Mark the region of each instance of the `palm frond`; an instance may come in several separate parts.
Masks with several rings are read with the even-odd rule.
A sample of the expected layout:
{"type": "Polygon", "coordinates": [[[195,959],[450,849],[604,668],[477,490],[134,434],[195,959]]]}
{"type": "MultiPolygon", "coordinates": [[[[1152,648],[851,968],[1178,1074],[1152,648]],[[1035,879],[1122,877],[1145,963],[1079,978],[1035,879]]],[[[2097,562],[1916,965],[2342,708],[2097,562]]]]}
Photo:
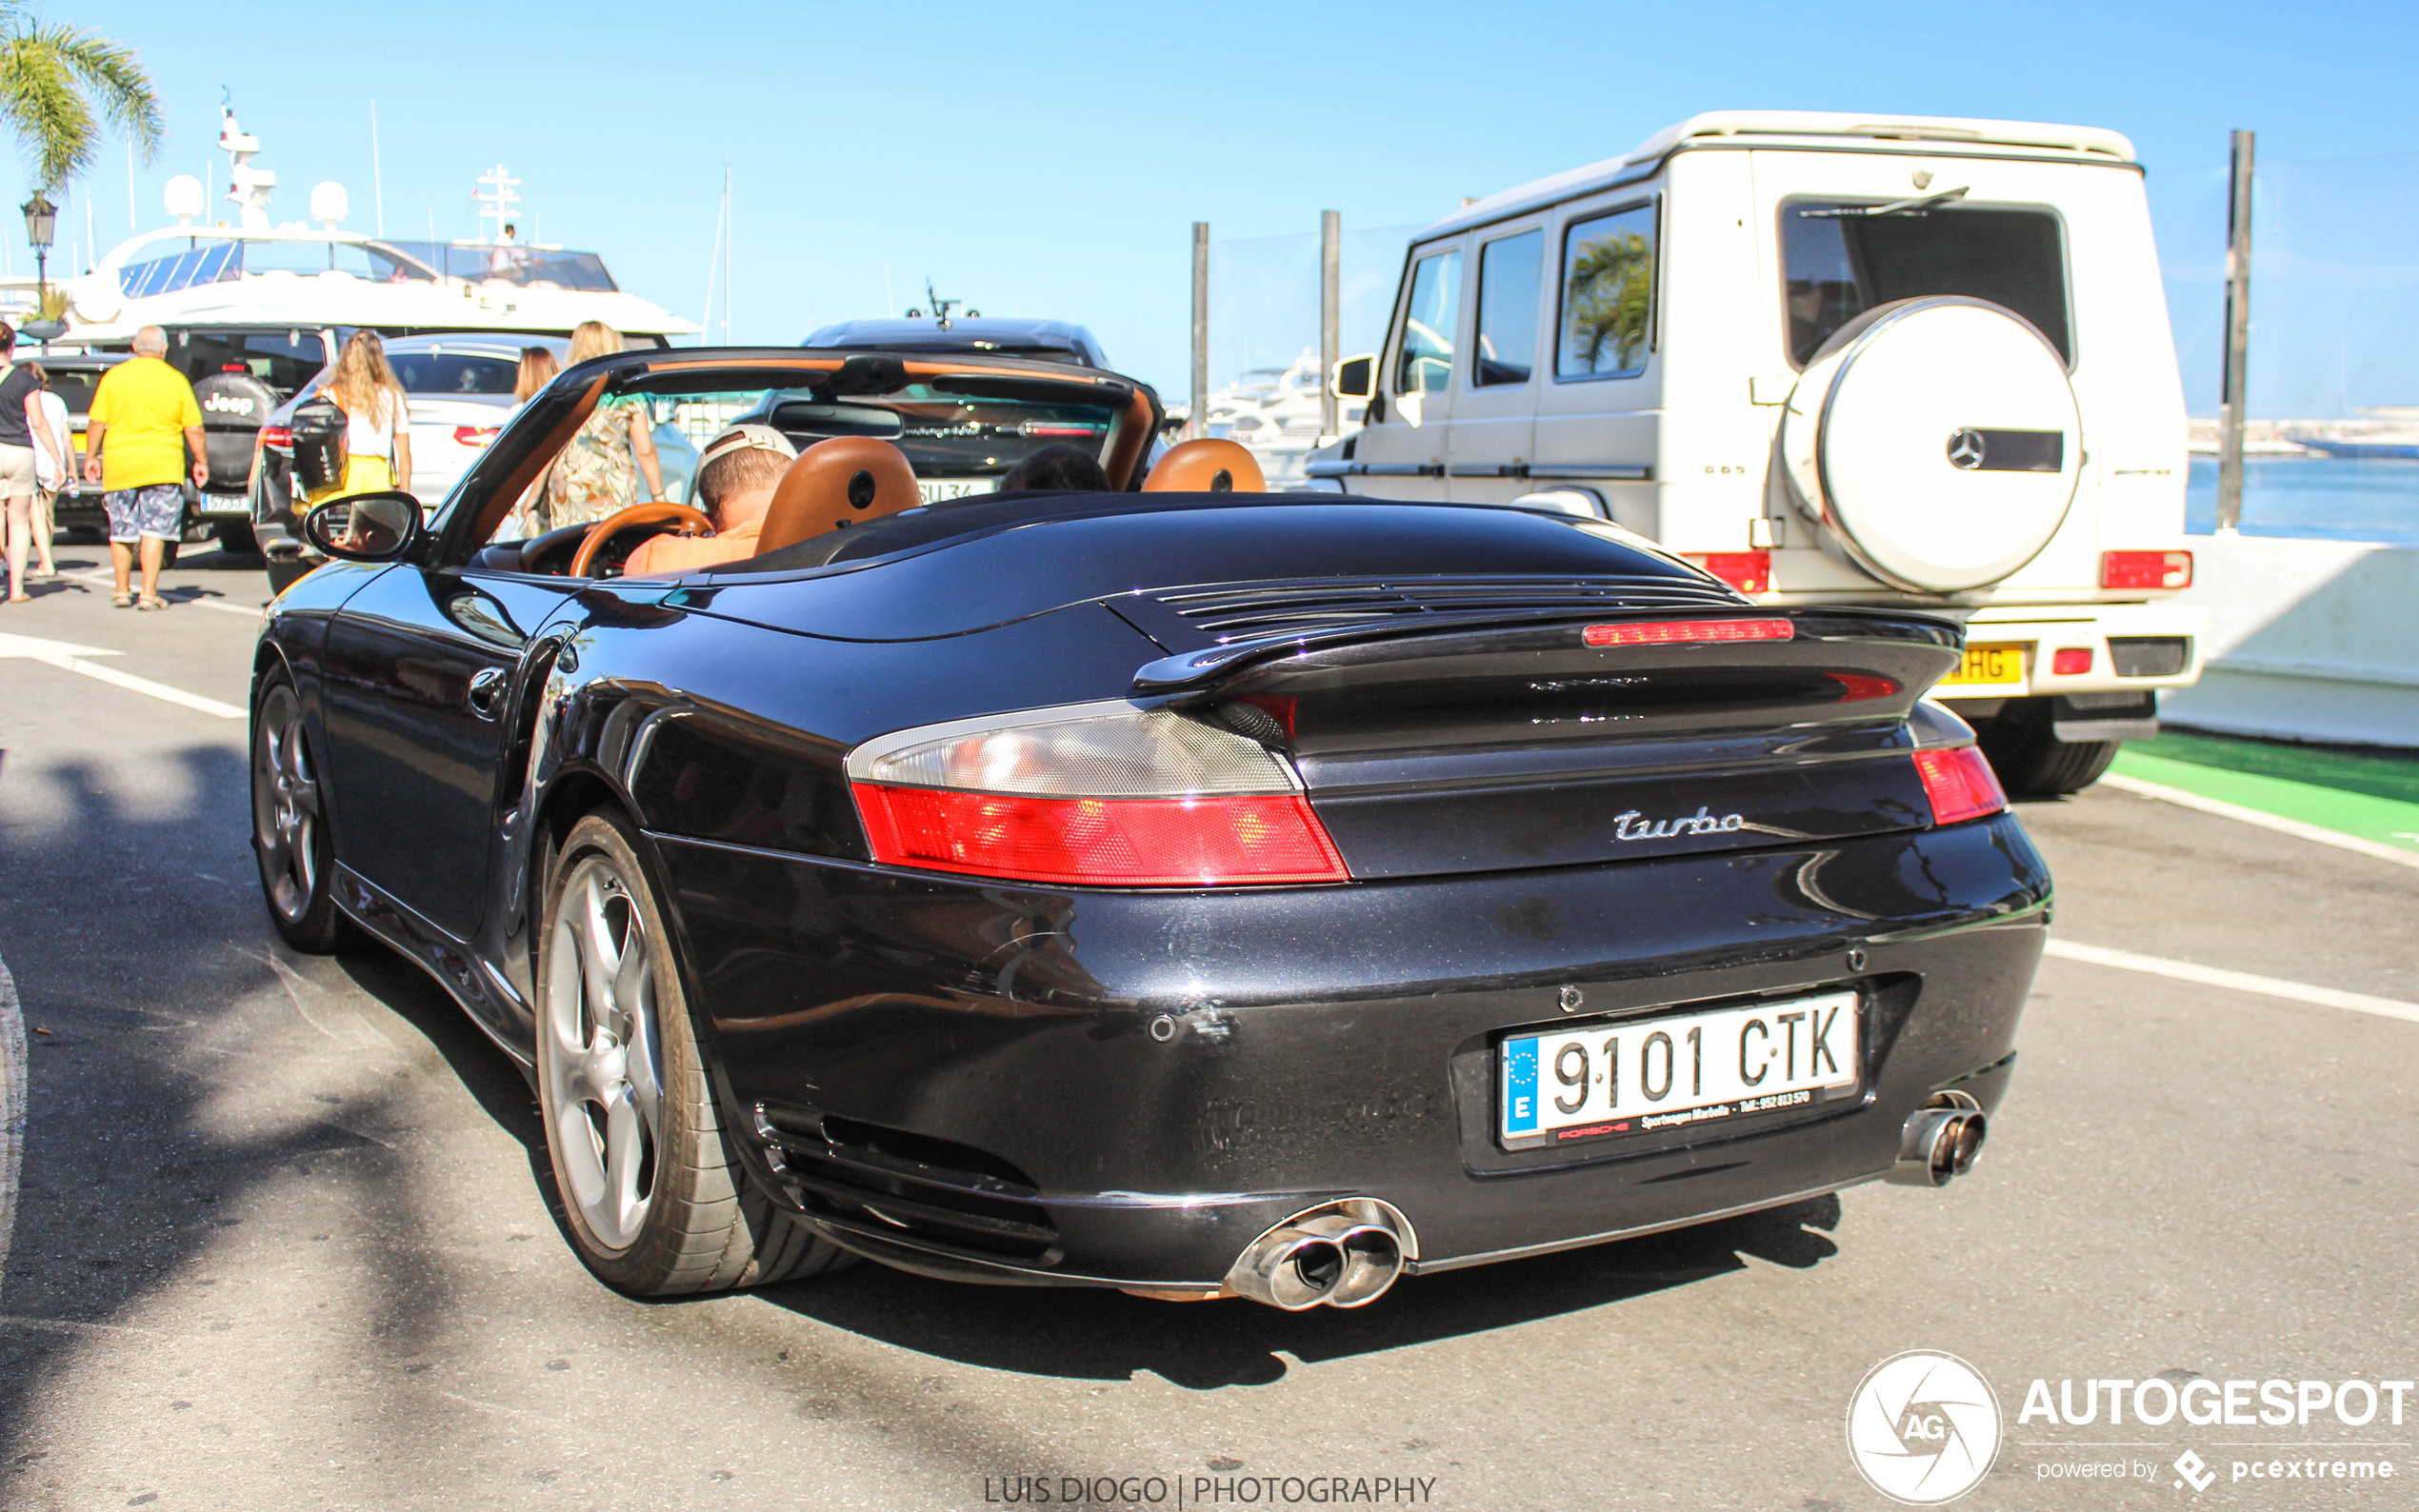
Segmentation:
{"type": "Polygon", "coordinates": [[[160,100],[146,70],[138,64],[136,51],[76,27],[40,28],[32,34],[50,39],[64,64],[98,94],[100,107],[106,115],[129,135],[147,162],[156,154],[164,134],[164,117],[160,100]]]}
{"type": "Polygon", "coordinates": [[[36,29],[0,37],[0,115],[17,133],[33,163],[35,184],[42,189],[53,189],[89,168],[97,156],[99,129],[72,72],[36,29]]]}

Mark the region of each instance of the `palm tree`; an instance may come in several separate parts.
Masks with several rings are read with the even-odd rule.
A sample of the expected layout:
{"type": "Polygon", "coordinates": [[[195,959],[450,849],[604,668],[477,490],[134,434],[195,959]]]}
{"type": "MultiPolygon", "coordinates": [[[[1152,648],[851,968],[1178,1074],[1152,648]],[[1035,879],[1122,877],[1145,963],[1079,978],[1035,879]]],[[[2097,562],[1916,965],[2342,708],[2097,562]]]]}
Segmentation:
{"type": "Polygon", "coordinates": [[[0,119],[12,127],[32,158],[36,189],[50,191],[93,167],[103,136],[98,118],[106,117],[131,139],[147,162],[157,152],[164,128],[160,100],[133,50],[77,26],[44,22],[34,15],[27,0],[0,0],[0,119]]]}
{"type": "Polygon", "coordinates": [[[1644,233],[1615,231],[1582,244],[1569,270],[1567,316],[1569,330],[1565,347],[1590,371],[1627,370],[1634,366],[1648,340],[1652,283],[1652,249],[1644,233]]]}

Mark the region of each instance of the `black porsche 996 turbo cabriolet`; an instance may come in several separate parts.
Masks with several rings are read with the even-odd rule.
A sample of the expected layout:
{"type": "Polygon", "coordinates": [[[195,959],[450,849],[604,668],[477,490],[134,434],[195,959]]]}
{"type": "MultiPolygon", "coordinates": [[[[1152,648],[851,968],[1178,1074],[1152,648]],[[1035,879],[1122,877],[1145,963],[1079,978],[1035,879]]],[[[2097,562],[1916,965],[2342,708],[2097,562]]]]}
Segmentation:
{"type": "Polygon", "coordinates": [[[853,1253],[933,1276],[1351,1307],[1411,1275],[1665,1229],[1886,1178],[1937,1187],[1968,1167],[2005,1089],[2050,904],[2049,877],[1959,721],[1920,696],[1958,661],[1959,627],[1922,613],[1758,605],[1608,521],[1539,509],[1266,493],[1240,448],[1190,442],[1147,466],[1162,412],[1150,388],[1111,373],[1001,358],[784,350],[633,351],[568,369],[516,419],[430,521],[402,494],[325,504],[306,527],[331,560],[275,602],[259,645],[253,701],[254,843],[274,924],[298,947],[336,949],[365,931],[424,966],[535,1080],[571,1240],[600,1279],[638,1295],[754,1284],[814,1273],[853,1253]],[[619,572],[640,540],[712,522],[654,505],[521,538],[509,522],[597,405],[645,399],[743,413],[793,445],[750,557],[666,578],[619,572]],[[1111,490],[979,492],[1037,447],[1075,443],[1101,462],[1111,490]]]}

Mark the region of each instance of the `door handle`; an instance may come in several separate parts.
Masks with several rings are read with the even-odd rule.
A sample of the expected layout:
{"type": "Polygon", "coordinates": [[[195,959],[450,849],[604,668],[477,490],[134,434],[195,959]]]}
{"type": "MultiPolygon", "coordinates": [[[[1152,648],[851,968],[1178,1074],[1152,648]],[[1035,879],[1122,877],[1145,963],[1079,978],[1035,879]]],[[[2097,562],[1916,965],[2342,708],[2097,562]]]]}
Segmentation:
{"type": "Polygon", "coordinates": [[[500,714],[509,686],[508,674],[496,668],[484,668],[473,674],[470,680],[465,701],[471,713],[483,719],[493,720],[500,714]]]}

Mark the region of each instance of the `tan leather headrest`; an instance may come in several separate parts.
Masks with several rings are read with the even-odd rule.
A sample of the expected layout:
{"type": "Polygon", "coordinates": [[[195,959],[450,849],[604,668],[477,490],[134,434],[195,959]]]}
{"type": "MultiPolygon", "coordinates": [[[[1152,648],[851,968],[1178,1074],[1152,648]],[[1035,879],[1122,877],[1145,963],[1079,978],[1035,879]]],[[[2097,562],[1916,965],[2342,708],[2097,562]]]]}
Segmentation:
{"type": "Polygon", "coordinates": [[[1185,441],[1167,450],[1144,483],[1143,491],[1238,492],[1262,493],[1268,491],[1264,476],[1256,461],[1245,448],[1230,440],[1207,438],[1185,441]]]}
{"type": "Polygon", "coordinates": [[[759,552],[769,552],[824,534],[835,528],[890,515],[918,506],[921,501],[913,470],[901,451],[891,443],[868,437],[833,437],[810,446],[788,467],[774,493],[759,533],[759,552]]]}

